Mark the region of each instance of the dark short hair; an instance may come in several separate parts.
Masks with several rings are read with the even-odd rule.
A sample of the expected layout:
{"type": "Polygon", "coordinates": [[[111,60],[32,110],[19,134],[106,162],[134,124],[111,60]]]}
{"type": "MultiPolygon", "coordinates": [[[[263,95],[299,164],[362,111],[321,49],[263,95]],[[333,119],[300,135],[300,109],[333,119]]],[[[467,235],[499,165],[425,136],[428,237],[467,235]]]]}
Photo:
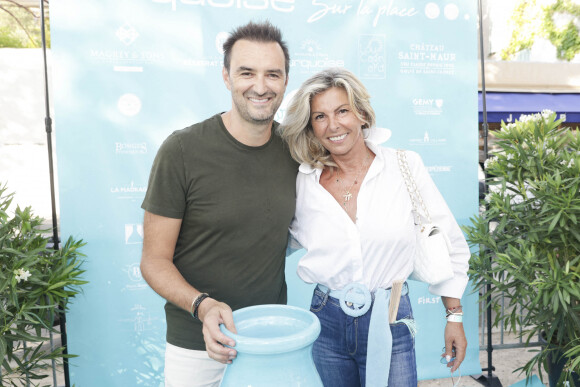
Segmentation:
{"type": "Polygon", "coordinates": [[[231,54],[234,44],[239,40],[247,40],[257,42],[262,42],[266,43],[271,42],[278,43],[282,49],[285,57],[285,68],[286,76],[288,76],[290,59],[287,44],[282,39],[281,31],[276,27],[272,25],[269,21],[267,21],[260,23],[249,22],[248,24],[235,28],[223,45],[224,55],[224,66],[229,73],[230,68],[231,54]]]}

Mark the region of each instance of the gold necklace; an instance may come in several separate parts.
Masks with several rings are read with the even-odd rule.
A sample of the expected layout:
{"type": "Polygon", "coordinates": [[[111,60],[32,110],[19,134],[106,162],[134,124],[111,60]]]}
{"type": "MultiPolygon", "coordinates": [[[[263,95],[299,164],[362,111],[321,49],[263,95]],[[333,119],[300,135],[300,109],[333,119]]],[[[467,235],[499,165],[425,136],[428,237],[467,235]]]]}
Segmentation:
{"type": "Polygon", "coordinates": [[[357,172],[354,180],[350,187],[345,188],[344,184],[340,178],[340,168],[337,168],[337,175],[336,182],[341,185],[344,194],[342,194],[343,199],[343,203],[342,205],[344,209],[348,212],[348,207],[347,209],[348,202],[352,199],[353,195],[351,191],[355,184],[357,184],[359,176],[364,169],[366,169],[369,158],[369,153],[367,149],[366,157],[360,169],[357,172]]]}

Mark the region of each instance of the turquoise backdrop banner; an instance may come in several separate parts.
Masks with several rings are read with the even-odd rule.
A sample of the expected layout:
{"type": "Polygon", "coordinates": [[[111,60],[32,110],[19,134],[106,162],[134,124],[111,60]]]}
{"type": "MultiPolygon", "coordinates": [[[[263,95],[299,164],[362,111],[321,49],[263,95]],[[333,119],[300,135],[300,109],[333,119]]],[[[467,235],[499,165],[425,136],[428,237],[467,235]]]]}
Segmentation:
{"type": "MultiPolygon", "coordinates": [[[[147,286],[139,271],[143,235],[141,203],[145,193],[149,171],[159,145],[172,132],[231,108],[231,97],[222,80],[222,44],[232,29],[251,20],[269,20],[281,29],[290,48],[291,64],[286,98],[275,119],[282,120],[288,99],[307,77],[326,67],[343,66],[358,75],[370,91],[379,126],[393,130],[387,146],[418,151],[460,224],[464,224],[478,211],[477,48],[476,0],[58,0],[50,3],[52,55],[52,95],[57,154],[61,229],[64,238],[71,234],[86,241],[86,284],[83,294],[73,301],[67,320],[69,352],[80,356],[71,360],[71,382],[79,386],[162,386],[165,339],[164,301],[147,286]]],[[[440,298],[432,296],[422,284],[411,283],[411,295],[419,330],[416,340],[419,379],[428,379],[449,376],[447,368],[439,363],[443,343],[444,311],[440,298]]],[[[469,342],[467,359],[461,367],[463,375],[480,373],[478,333],[478,295],[467,290],[464,299],[466,332],[469,342]]],[[[288,258],[289,303],[308,308],[312,287],[296,278],[295,269],[301,251],[288,258]]]]}

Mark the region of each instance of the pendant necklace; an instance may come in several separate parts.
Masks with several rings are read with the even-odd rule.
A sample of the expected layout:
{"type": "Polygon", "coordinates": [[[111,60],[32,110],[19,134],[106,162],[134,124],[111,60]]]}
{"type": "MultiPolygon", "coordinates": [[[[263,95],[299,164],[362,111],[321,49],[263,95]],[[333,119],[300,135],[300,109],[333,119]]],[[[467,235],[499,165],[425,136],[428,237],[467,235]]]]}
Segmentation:
{"type": "Polygon", "coordinates": [[[347,206],[349,201],[352,199],[353,195],[351,191],[355,184],[357,184],[359,176],[363,170],[367,167],[367,163],[369,158],[369,154],[368,149],[363,163],[360,168],[357,172],[354,180],[352,184],[347,189],[344,185],[344,182],[340,178],[340,168],[337,168],[337,175],[336,182],[341,185],[343,193],[342,195],[343,199],[342,207],[348,212],[347,206]]]}

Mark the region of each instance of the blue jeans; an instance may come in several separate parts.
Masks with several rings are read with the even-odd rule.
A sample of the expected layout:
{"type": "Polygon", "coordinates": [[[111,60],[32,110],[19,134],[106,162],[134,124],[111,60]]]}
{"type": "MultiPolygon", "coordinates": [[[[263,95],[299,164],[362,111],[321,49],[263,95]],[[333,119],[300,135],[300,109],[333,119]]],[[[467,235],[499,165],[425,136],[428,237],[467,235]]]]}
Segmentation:
{"type": "MultiPolygon", "coordinates": [[[[338,299],[331,297],[317,287],[314,291],[310,310],[317,315],[321,324],[321,331],[320,335],[313,345],[313,356],[316,367],[324,385],[330,387],[346,387],[365,386],[367,341],[369,324],[372,308],[364,315],[354,318],[346,315],[340,307],[338,299]]],[[[396,387],[417,386],[417,378],[414,339],[404,323],[390,324],[393,340],[389,379],[389,386],[396,387]]],[[[413,319],[409,295],[401,296],[397,320],[404,318],[413,319]]]]}

